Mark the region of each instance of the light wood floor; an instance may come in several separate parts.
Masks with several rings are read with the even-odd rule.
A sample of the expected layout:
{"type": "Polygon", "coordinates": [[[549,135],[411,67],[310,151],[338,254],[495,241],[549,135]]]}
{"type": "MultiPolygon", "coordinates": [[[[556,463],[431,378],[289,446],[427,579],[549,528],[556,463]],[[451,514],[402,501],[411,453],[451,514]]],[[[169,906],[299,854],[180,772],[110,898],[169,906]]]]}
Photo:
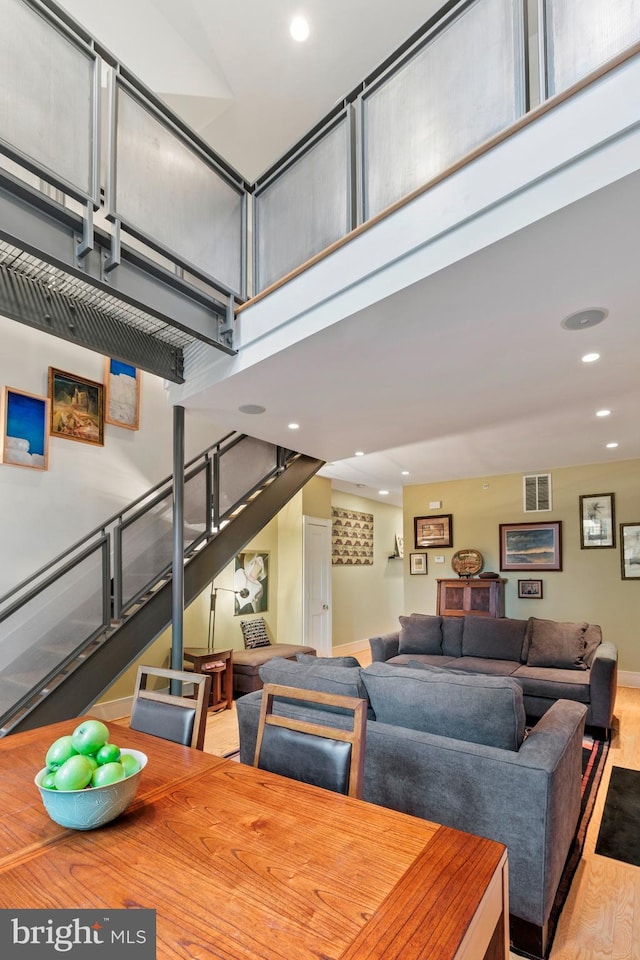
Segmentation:
{"type": "MultiPolygon", "coordinates": [[[[604,775],[600,785],[594,811],[587,835],[583,857],[579,865],[557,930],[549,960],[640,960],[640,868],[594,854],[612,765],[640,769],[640,689],[619,688],[616,701],[616,721],[604,775]]],[[[239,748],[235,704],[233,710],[211,714],[208,723],[204,751],[223,756],[239,748]]]]}

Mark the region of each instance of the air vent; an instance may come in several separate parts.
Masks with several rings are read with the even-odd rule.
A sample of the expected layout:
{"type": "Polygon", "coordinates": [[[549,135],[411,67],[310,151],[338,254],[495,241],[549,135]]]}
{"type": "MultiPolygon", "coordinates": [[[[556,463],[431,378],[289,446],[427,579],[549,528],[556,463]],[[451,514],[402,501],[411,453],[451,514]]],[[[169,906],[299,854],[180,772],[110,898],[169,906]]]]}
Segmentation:
{"type": "Polygon", "coordinates": [[[551,486],[551,474],[542,474],[538,475],[523,476],[523,508],[525,513],[549,511],[552,509],[551,486]]]}

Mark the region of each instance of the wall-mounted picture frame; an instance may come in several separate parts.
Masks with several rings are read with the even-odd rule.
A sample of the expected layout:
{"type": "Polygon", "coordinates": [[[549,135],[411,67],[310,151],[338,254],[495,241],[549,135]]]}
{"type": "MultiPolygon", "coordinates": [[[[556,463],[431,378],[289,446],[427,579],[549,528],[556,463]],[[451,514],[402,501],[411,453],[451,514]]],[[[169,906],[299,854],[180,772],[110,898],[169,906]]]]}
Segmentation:
{"type": "Polygon", "coordinates": [[[622,579],[629,580],[640,580],[640,521],[624,523],[620,523],[621,571],[622,579]]]}
{"type": "Polygon", "coordinates": [[[580,539],[581,549],[604,548],[615,548],[615,497],[614,493],[592,495],[580,495],[579,500],[580,522],[580,539]]]}
{"type": "Polygon", "coordinates": [[[138,430],[140,422],[140,403],[141,373],[138,368],[115,359],[106,357],[104,367],[104,418],[106,423],[131,430],[138,430]]]}
{"type": "Polygon", "coordinates": [[[518,579],[518,598],[525,599],[542,599],[543,595],[543,581],[540,579],[518,579]]]}
{"type": "Polygon", "coordinates": [[[410,575],[427,575],[427,555],[419,553],[410,553],[410,575]]]}
{"type": "Polygon", "coordinates": [[[453,547],[453,521],[452,514],[440,515],[414,518],[414,527],[415,549],[429,547],[453,547]]]}
{"type": "Polygon", "coordinates": [[[6,386],[4,390],[2,419],[3,427],[2,462],[5,464],[44,471],[48,469],[49,415],[50,403],[49,399],[6,386]]]}
{"type": "Polygon", "coordinates": [[[234,579],[233,588],[235,592],[235,602],[234,615],[238,616],[256,613],[262,613],[268,610],[269,553],[265,551],[244,551],[236,555],[235,560],[234,579]]]}
{"type": "Polygon", "coordinates": [[[532,522],[503,524],[499,524],[500,558],[500,570],[505,571],[562,571],[562,520],[553,522],[532,522]]]}
{"type": "Polygon", "coordinates": [[[404,558],[404,539],[402,535],[396,534],[395,537],[394,555],[400,558],[404,558]]]}
{"type": "Polygon", "coordinates": [[[51,436],[64,438],[93,445],[104,446],[104,421],[103,384],[54,368],[49,366],[50,430],[51,436]]]}

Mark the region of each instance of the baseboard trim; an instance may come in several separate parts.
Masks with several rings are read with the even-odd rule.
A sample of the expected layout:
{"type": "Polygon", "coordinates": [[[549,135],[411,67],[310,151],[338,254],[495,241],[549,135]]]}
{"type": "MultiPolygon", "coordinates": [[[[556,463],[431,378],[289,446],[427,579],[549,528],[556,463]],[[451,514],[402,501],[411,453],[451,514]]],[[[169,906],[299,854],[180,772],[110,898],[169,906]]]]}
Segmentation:
{"type": "Polygon", "coordinates": [[[369,647],[368,640],[363,640],[353,642],[332,647],[332,656],[354,655],[363,651],[368,651],[369,647]]]}
{"type": "Polygon", "coordinates": [[[640,672],[624,671],[618,671],[617,684],[622,687],[640,688],[640,672]]]}
{"type": "Polygon", "coordinates": [[[111,721],[130,715],[133,701],[133,697],[132,696],[110,701],[106,701],[94,704],[88,712],[91,716],[104,721],[111,721]]]}

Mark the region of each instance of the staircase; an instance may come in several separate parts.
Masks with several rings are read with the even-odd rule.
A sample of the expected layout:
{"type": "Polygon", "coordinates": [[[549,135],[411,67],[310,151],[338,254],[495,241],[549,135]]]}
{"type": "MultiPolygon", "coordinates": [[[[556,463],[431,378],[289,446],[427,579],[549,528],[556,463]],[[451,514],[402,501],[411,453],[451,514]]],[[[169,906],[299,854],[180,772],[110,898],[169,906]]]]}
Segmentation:
{"type": "MultiPolygon", "coordinates": [[[[172,622],[171,560],[173,539],[172,516],[173,480],[170,476],[0,599],[0,736],[79,715],[87,710],[172,622]]],[[[230,433],[185,466],[184,499],[184,598],[187,607],[233,558],[320,468],[323,462],[244,435],[230,433]]]]}

